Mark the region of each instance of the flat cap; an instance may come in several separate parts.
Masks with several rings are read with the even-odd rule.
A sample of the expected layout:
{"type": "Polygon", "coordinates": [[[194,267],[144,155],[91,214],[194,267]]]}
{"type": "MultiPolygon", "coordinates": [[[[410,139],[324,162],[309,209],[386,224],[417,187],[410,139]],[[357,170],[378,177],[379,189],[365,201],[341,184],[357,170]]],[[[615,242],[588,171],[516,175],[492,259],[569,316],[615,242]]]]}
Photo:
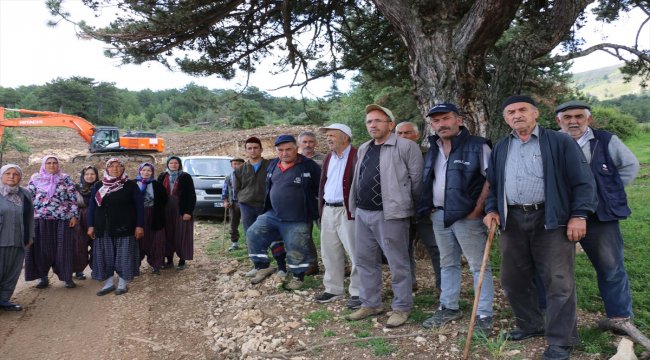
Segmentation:
{"type": "Polygon", "coordinates": [[[365,113],[367,114],[372,111],[374,110],[378,110],[384,112],[392,122],[395,122],[395,119],[391,110],[376,104],[370,104],[365,107],[365,113]]]}
{"type": "Polygon", "coordinates": [[[528,103],[536,107],[537,105],[535,101],[529,96],[525,95],[512,95],[507,98],[502,102],[501,107],[503,109],[512,104],[522,102],[528,103]]]}
{"type": "Polygon", "coordinates": [[[591,107],[585,102],[578,100],[572,100],[559,105],[554,109],[556,114],[567,110],[576,109],[584,109],[591,110],[591,107]]]}

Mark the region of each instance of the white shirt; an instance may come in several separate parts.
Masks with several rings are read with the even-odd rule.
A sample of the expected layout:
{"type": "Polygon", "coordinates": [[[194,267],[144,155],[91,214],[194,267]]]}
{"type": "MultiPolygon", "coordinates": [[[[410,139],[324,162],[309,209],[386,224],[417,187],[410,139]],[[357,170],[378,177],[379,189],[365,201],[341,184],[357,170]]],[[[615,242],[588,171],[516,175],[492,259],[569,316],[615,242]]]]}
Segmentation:
{"type": "Polygon", "coordinates": [[[351,148],[349,144],[343,152],[340,158],[335,151],[333,151],[329,161],[327,176],[327,180],[324,186],[324,193],[323,198],[326,203],[339,203],[344,201],[343,186],[343,178],[347,162],[351,148]]]}

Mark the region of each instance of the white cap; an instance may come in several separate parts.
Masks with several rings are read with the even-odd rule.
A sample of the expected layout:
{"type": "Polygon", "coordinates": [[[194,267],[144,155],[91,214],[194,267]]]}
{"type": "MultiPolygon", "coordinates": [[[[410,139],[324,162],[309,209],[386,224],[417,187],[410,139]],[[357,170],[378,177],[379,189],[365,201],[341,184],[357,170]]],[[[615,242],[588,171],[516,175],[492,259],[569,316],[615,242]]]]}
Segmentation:
{"type": "Polygon", "coordinates": [[[319,128],[320,132],[324,133],[328,130],[331,129],[338,130],[349,136],[351,140],[352,136],[352,132],[350,128],[346,125],[338,123],[336,123],[323,127],[319,128]]]}

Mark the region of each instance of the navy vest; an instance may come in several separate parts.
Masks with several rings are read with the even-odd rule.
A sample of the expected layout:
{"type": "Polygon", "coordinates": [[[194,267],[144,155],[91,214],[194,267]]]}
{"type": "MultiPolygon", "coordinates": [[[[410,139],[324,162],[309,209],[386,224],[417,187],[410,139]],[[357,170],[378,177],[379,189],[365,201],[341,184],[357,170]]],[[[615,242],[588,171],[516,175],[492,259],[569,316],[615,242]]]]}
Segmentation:
{"type": "MultiPolygon", "coordinates": [[[[452,139],[452,147],[447,164],[444,210],[444,227],[450,227],[454,222],[467,216],[475,207],[486,179],[481,173],[483,145],[489,143],[488,139],[470,135],[466,127],[461,127],[460,134],[452,139]]],[[[423,216],[433,208],[433,181],[435,177],[434,171],[435,163],[440,150],[437,145],[438,135],[428,137],[431,146],[426,155],[423,172],[423,194],[419,201],[418,214],[423,216]]]]}
{"type": "Polygon", "coordinates": [[[590,140],[590,150],[592,154],[591,167],[597,187],[598,203],[596,214],[600,221],[612,221],[624,219],[632,213],[628,205],[624,185],[609,153],[608,146],[613,134],[606,131],[592,129],[595,138],[590,140]]]}

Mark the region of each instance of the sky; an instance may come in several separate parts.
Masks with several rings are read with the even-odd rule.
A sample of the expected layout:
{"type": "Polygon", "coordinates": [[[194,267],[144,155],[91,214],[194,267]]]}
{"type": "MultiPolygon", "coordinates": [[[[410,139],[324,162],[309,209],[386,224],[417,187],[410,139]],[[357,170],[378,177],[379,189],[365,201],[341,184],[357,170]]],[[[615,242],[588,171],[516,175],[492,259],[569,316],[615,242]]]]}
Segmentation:
{"type": "MultiPolygon", "coordinates": [[[[178,72],[173,72],[153,61],[140,65],[119,65],[119,61],[105,57],[103,53],[107,45],[95,40],[84,40],[77,37],[73,23],[61,22],[55,27],[48,27],[46,22],[52,18],[45,5],[45,0],[0,0],[0,87],[17,87],[23,85],[42,85],[59,77],[66,78],[77,76],[93,78],[99,82],[114,82],[117,87],[136,91],[146,89],[158,90],[183,87],[191,82],[212,89],[241,89],[246,81],[244,76],[228,81],[215,77],[195,77],[178,72]]],[[[640,11],[630,18],[627,14],[614,25],[593,25],[582,29],[580,33],[591,44],[603,41],[632,44],[642,17],[640,11]]],[[[272,90],[291,81],[292,74],[276,75],[270,74],[270,63],[258,67],[257,73],[253,74],[249,83],[274,96],[301,96],[299,88],[272,90]]],[[[575,61],[573,71],[579,72],[616,64],[619,62],[609,55],[600,52],[575,61]]],[[[86,19],[90,24],[101,25],[107,18],[93,19],[92,12],[82,5],[81,0],[65,0],[64,7],[75,20],[86,19]]],[[[324,96],[332,83],[328,78],[309,84],[303,95],[310,98],[324,96]]],[[[641,42],[645,49],[650,48],[650,26],[646,25],[641,42]]],[[[341,91],[348,91],[349,83],[341,80],[338,84],[341,91]]]]}

